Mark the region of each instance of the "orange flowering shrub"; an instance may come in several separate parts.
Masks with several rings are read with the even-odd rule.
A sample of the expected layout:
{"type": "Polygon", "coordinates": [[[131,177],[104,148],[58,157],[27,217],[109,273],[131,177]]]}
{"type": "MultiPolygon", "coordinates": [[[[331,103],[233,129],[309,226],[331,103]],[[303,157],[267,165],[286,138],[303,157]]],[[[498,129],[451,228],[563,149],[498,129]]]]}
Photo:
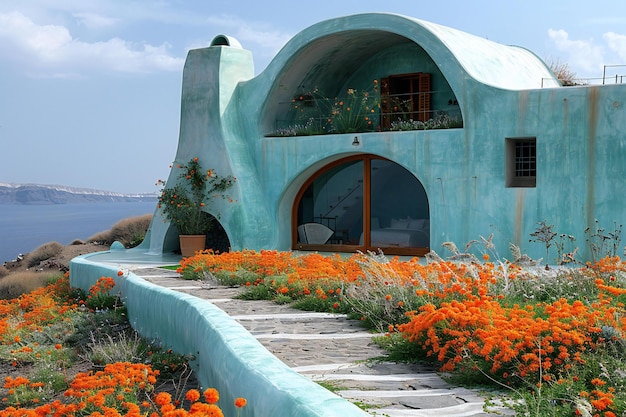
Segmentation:
{"type": "Polygon", "coordinates": [[[19,344],[21,340],[20,333],[25,332],[31,332],[39,330],[45,326],[59,321],[63,319],[63,315],[78,306],[76,304],[58,303],[55,288],[62,289],[63,286],[57,283],[44,288],[40,288],[11,300],[0,300],[0,343],[10,345],[15,343],[19,344]]]}
{"type": "Polygon", "coordinates": [[[353,280],[357,278],[356,274],[360,272],[358,266],[349,260],[345,261],[338,255],[327,257],[317,254],[312,254],[305,256],[296,256],[292,253],[267,250],[255,251],[246,250],[237,252],[229,252],[217,254],[212,251],[207,251],[195,256],[183,259],[178,271],[184,274],[187,270],[193,273],[199,273],[206,271],[213,273],[233,273],[243,270],[254,272],[260,278],[281,275],[287,275],[293,283],[298,280],[312,281],[318,278],[334,278],[342,280],[353,280]]]}
{"type": "Polygon", "coordinates": [[[236,284],[250,286],[264,286],[275,297],[279,295],[294,300],[306,297],[311,297],[326,301],[331,305],[340,299],[343,283],[357,281],[360,271],[358,265],[352,259],[344,260],[339,255],[328,257],[315,254],[304,256],[296,256],[289,252],[283,252],[264,250],[259,252],[253,251],[230,252],[217,254],[210,251],[191,257],[182,260],[178,271],[188,278],[196,278],[200,276],[209,274],[217,277],[222,282],[228,284],[236,284]]]}
{"type": "MultiPolygon", "coordinates": [[[[489,272],[490,265],[472,266],[473,272],[457,270],[452,276],[442,273],[436,285],[431,285],[428,291],[416,290],[430,302],[407,314],[411,321],[395,327],[409,341],[417,344],[431,357],[440,362],[442,371],[469,371],[477,369],[507,385],[541,387],[546,384],[593,386],[598,381],[578,379],[577,372],[588,366],[589,355],[595,352],[603,354],[612,342],[613,349],[623,350],[626,325],[623,297],[626,291],[614,276],[608,273],[624,272],[624,264],[614,259],[609,261],[605,260],[579,273],[596,274],[595,291],[586,293],[575,300],[558,299],[552,302],[529,302],[522,304],[510,301],[502,293],[495,275],[489,272]]],[[[614,412],[610,408],[613,403],[611,390],[603,391],[596,388],[588,398],[593,410],[614,412]]]]}
{"type": "MultiPolygon", "coordinates": [[[[74,416],[78,415],[101,416],[142,416],[149,415],[154,417],[167,415],[186,416],[200,415],[205,416],[224,417],[221,407],[215,404],[220,399],[217,390],[210,388],[205,391],[206,403],[199,402],[201,394],[194,389],[188,391],[185,397],[191,404],[188,411],[175,402],[169,392],[161,392],[148,396],[154,389],[158,372],[152,370],[150,365],[126,363],[107,364],[103,371],[92,373],[78,373],[64,394],[65,401],[57,400],[32,408],[8,407],[0,412],[0,417],[28,415],[41,416],[74,416]],[[144,402],[143,398],[152,398],[144,402]]],[[[3,387],[11,389],[31,384],[25,377],[7,378],[3,387]]],[[[244,407],[247,401],[243,398],[237,398],[235,404],[239,407],[244,407]]]]}
{"type": "MultiPolygon", "coordinates": [[[[325,292],[329,289],[342,285],[353,284],[357,285],[364,276],[364,272],[361,264],[369,255],[357,254],[344,258],[337,254],[329,256],[313,253],[305,255],[295,255],[291,252],[283,252],[268,250],[255,251],[245,250],[237,252],[216,253],[212,251],[206,251],[195,256],[183,259],[177,271],[187,278],[201,278],[203,273],[208,273],[219,276],[223,281],[229,278],[236,278],[238,272],[245,271],[254,273],[255,279],[251,281],[228,282],[233,284],[254,285],[268,283],[276,288],[287,287],[278,292],[296,295],[308,295],[320,288],[325,292]],[[276,277],[284,277],[285,281],[276,280],[276,277]],[[270,279],[275,279],[273,284],[270,279]]],[[[413,278],[416,273],[415,268],[421,267],[417,259],[402,263],[397,257],[389,261],[387,268],[396,277],[407,283],[411,283],[413,278]]]]}
{"type": "MultiPolygon", "coordinates": [[[[152,416],[177,415],[224,416],[218,403],[219,393],[213,387],[205,391],[206,404],[200,401],[202,395],[194,389],[188,391],[184,397],[187,409],[168,392],[155,392],[159,372],[147,364],[123,362],[106,364],[101,371],[79,373],[71,379],[67,379],[65,365],[71,361],[68,354],[74,350],[58,342],[64,335],[57,335],[52,332],[60,332],[61,327],[55,327],[53,331],[46,331],[46,326],[53,325],[57,326],[77,315],[79,305],[83,304],[82,300],[75,299],[81,292],[70,290],[68,275],[65,279],[12,300],[0,300],[0,344],[8,347],[7,351],[13,360],[14,374],[5,378],[1,388],[0,417],[19,416],[152,416]],[[32,375],[21,375],[22,362],[32,364],[42,360],[47,371],[45,378],[36,373],[32,375]],[[44,346],[36,341],[38,334],[47,335],[43,337],[56,339],[44,346]],[[50,369],[58,369],[58,375],[50,375],[50,369]]],[[[115,284],[114,279],[103,277],[89,290],[89,295],[96,297],[107,296],[115,284]]],[[[237,407],[244,407],[246,399],[240,398],[237,407]]]]}
{"type": "MultiPolygon", "coordinates": [[[[583,268],[560,272],[557,276],[542,277],[507,262],[490,263],[488,256],[483,256],[484,263],[468,263],[440,261],[425,264],[416,259],[403,260],[370,254],[357,254],[346,258],[311,254],[297,256],[289,252],[263,251],[244,251],[218,254],[208,252],[183,260],[180,271],[195,274],[207,272],[218,277],[245,278],[237,284],[251,286],[265,286],[271,289],[270,297],[286,296],[296,300],[311,298],[331,301],[325,307],[330,311],[344,311],[361,318],[367,324],[396,338],[400,337],[440,364],[443,371],[479,372],[504,385],[529,388],[533,396],[524,399],[528,402],[538,401],[547,388],[553,389],[559,405],[575,410],[589,409],[590,415],[609,416],[626,412],[626,401],[615,399],[615,392],[625,391],[626,387],[611,380],[612,386],[602,386],[595,378],[604,373],[607,360],[598,361],[593,355],[616,351],[616,358],[626,357],[626,322],[624,307],[626,300],[626,265],[617,258],[607,258],[583,268]]],[[[616,369],[624,369],[620,361],[616,369]]],[[[554,401],[545,401],[552,408],[554,401]]]]}
{"type": "Polygon", "coordinates": [[[110,277],[100,277],[97,281],[89,290],[89,294],[87,295],[86,306],[93,310],[97,310],[112,309],[117,304],[117,298],[111,294],[111,290],[115,287],[116,284],[114,279],[110,277]]]}

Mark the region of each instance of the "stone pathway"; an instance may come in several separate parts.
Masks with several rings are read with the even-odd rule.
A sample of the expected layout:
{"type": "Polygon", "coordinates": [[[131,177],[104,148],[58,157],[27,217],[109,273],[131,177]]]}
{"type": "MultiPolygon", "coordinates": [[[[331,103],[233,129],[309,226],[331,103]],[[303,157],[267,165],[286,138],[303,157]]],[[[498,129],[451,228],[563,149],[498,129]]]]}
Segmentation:
{"type": "Polygon", "coordinates": [[[362,405],[372,416],[405,417],[444,416],[448,417],[514,415],[511,410],[500,408],[489,413],[483,410],[484,398],[476,391],[450,385],[437,374],[434,369],[419,365],[393,363],[375,359],[384,356],[385,352],[371,341],[373,334],[365,330],[358,321],[352,320],[341,314],[305,312],[268,301],[244,301],[232,299],[244,288],[211,287],[200,282],[183,280],[173,271],[146,267],[132,269],[133,273],[152,283],[205,299],[221,309],[239,322],[273,354],[297,372],[333,390],[338,395],[352,402],[362,405]]]}

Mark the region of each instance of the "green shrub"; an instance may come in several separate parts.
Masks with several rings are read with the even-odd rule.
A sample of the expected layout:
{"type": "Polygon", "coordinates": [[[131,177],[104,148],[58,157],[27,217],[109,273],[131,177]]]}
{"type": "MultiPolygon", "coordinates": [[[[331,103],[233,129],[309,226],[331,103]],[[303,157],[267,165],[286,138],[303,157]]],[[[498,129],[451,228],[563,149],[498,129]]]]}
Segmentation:
{"type": "Polygon", "coordinates": [[[236,299],[247,300],[271,300],[275,296],[275,292],[269,287],[265,285],[261,284],[248,287],[245,292],[235,297],[236,299]]]}
{"type": "Polygon", "coordinates": [[[41,262],[51,258],[61,253],[63,249],[63,245],[57,242],[49,242],[40,246],[36,249],[30,253],[26,255],[25,260],[28,268],[36,267],[41,262]]]}
{"type": "Polygon", "coordinates": [[[297,309],[306,311],[325,312],[346,314],[351,311],[349,305],[338,298],[334,297],[321,298],[315,295],[309,295],[293,301],[292,307],[297,309]]]}
{"type": "Polygon", "coordinates": [[[234,272],[224,271],[217,271],[213,273],[218,282],[223,285],[230,286],[243,285],[247,285],[255,283],[259,278],[259,274],[255,272],[241,269],[234,272]]]}

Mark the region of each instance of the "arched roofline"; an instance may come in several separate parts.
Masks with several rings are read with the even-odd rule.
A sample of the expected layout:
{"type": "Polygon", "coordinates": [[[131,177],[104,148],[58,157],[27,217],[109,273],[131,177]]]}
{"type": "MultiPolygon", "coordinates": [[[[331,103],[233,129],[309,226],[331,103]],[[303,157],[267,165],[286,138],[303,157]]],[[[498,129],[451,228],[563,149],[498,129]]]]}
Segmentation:
{"type": "Polygon", "coordinates": [[[365,31],[376,31],[396,35],[410,40],[426,51],[437,65],[455,93],[461,91],[463,81],[468,78],[480,83],[503,89],[520,90],[560,86],[554,75],[542,60],[525,48],[504,45],[451,28],[410,17],[388,13],[368,13],[330,19],[320,22],[305,29],[296,35],[282,48],[262,74],[270,79],[277,79],[281,73],[288,70],[293,59],[299,55],[300,51],[308,47],[318,47],[321,56],[325,47],[319,41],[330,36],[352,32],[356,35],[365,31]]]}

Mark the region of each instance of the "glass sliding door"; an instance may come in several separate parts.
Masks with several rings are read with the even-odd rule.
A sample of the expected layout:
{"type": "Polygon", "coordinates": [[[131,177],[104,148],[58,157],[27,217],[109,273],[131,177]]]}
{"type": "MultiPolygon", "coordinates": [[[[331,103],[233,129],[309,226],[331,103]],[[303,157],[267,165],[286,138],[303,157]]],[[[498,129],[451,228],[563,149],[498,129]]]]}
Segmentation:
{"type": "Polygon", "coordinates": [[[379,159],[372,159],[370,169],[370,235],[368,246],[374,249],[381,249],[385,253],[394,248],[425,248],[429,246],[429,236],[430,230],[429,209],[421,183],[408,171],[399,165],[387,160],[379,159]]]}
{"type": "Polygon", "coordinates": [[[317,245],[331,244],[340,245],[357,245],[363,230],[363,198],[364,192],[363,161],[356,160],[347,162],[328,169],[315,178],[303,192],[297,212],[298,242],[302,244],[317,245]]]}
{"type": "Polygon", "coordinates": [[[369,155],[361,155],[342,160],[328,166],[317,173],[304,185],[297,198],[294,207],[294,249],[345,252],[372,250],[392,254],[422,254],[428,251],[430,236],[430,221],[428,200],[422,184],[406,169],[391,161],[369,155]]]}

